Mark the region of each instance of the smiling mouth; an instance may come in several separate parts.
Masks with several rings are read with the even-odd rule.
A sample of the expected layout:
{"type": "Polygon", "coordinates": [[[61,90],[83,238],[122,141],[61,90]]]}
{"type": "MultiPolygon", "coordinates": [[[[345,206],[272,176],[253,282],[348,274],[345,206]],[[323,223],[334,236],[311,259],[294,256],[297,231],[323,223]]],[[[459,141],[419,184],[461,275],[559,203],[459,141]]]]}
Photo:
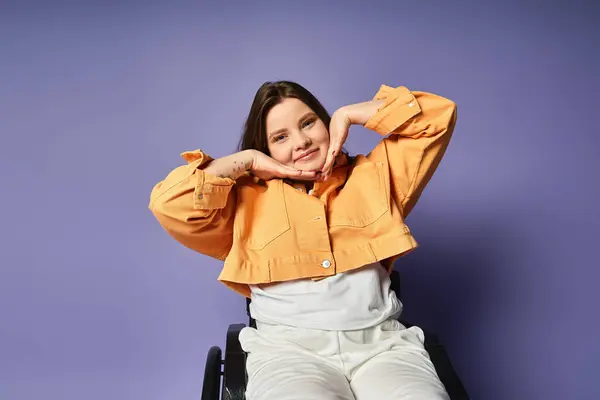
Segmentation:
{"type": "Polygon", "coordinates": [[[306,153],[300,157],[295,160],[296,162],[300,161],[304,161],[312,158],[318,150],[317,148],[306,153]]]}

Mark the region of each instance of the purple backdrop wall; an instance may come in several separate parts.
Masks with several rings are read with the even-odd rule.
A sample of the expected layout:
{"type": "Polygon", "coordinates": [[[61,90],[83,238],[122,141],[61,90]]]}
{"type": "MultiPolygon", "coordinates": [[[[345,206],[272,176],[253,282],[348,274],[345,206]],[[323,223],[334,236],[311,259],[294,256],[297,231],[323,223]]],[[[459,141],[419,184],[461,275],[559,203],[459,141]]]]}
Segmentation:
{"type": "MultiPolygon", "coordinates": [[[[216,282],[221,264],[183,248],[164,233],[146,209],[152,185],[182,161],[178,155],[183,150],[201,148],[217,158],[233,151],[255,90],[265,80],[294,79],[314,91],[330,111],[346,103],[368,100],[382,83],[439,93],[459,103],[459,122],[448,153],[409,222],[422,247],[395,265],[402,272],[406,318],[438,332],[474,399],[598,399],[599,325],[596,308],[599,302],[597,253],[600,224],[597,210],[599,158],[598,104],[600,59],[594,39],[600,34],[594,24],[599,8],[590,2],[530,2],[462,3],[345,1],[316,3],[223,2],[219,5],[138,2],[0,3],[0,158],[2,222],[0,229],[0,399],[199,399],[206,350],[213,344],[223,345],[227,325],[245,320],[243,299],[216,282]]],[[[353,128],[347,147],[352,152],[368,152],[379,138],[365,129],[353,128]]]]}

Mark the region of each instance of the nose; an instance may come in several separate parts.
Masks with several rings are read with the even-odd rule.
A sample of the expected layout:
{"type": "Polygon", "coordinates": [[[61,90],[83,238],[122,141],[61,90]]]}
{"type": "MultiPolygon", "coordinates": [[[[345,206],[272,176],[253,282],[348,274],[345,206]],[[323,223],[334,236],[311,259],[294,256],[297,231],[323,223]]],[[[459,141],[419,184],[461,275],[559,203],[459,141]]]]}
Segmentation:
{"type": "Polygon", "coordinates": [[[300,132],[296,135],[294,145],[296,150],[301,150],[305,149],[310,146],[312,142],[309,137],[305,134],[301,132],[300,132]]]}

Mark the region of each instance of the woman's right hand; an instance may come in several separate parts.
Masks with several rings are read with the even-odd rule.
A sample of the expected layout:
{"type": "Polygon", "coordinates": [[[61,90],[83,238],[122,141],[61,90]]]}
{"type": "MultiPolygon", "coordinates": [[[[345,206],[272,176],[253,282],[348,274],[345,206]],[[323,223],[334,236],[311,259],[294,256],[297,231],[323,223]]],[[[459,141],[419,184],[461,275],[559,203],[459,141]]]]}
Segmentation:
{"type": "Polygon", "coordinates": [[[263,180],[269,180],[275,178],[288,178],[296,180],[316,180],[318,172],[301,170],[285,165],[257,150],[252,150],[252,161],[250,170],[253,175],[263,180]]]}

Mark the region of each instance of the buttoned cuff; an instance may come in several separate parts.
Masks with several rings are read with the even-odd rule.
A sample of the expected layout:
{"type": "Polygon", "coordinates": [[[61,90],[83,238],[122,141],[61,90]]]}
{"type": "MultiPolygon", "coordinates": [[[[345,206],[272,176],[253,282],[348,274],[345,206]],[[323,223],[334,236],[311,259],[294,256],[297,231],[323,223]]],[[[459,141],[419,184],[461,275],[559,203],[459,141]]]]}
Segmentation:
{"type": "Polygon", "coordinates": [[[382,85],[376,95],[374,96],[374,100],[385,100],[385,102],[371,118],[366,122],[365,127],[382,135],[386,135],[394,131],[406,122],[421,112],[420,106],[412,92],[404,86],[393,88],[389,86],[382,85]]]}
{"type": "Polygon", "coordinates": [[[222,209],[226,205],[228,196],[235,182],[233,179],[227,177],[223,178],[207,173],[201,169],[214,159],[200,150],[185,152],[180,155],[187,161],[194,174],[198,177],[194,192],[194,209],[222,209]]]}

